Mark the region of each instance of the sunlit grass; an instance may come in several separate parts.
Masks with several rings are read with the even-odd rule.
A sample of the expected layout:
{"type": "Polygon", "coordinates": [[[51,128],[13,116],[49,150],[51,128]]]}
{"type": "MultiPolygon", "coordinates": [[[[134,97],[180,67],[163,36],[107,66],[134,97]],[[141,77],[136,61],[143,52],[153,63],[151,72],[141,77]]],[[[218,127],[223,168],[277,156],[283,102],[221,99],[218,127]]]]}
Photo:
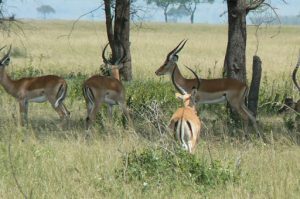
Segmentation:
{"type": "MultiPolygon", "coordinates": [[[[124,129],[117,121],[114,125],[106,124],[102,127],[99,123],[94,125],[92,142],[84,141],[84,118],[87,113],[83,99],[73,101],[67,97],[66,104],[71,113],[70,127],[65,130],[60,129],[58,116],[49,104],[29,104],[29,129],[19,127],[18,103],[1,88],[0,95],[0,198],[22,198],[12,176],[13,169],[25,193],[29,195],[32,190],[32,198],[202,198],[298,198],[300,194],[300,149],[293,138],[300,134],[295,130],[289,131],[285,126],[282,116],[267,114],[259,114],[260,124],[271,141],[268,145],[255,140],[244,142],[229,136],[227,125],[223,119],[218,119],[224,109],[218,109],[214,113],[200,106],[200,115],[204,121],[201,141],[195,155],[200,159],[220,161],[223,166],[231,164],[240,170],[240,178],[237,183],[233,182],[202,193],[197,192],[193,187],[184,187],[173,190],[152,189],[147,191],[141,190],[141,184],[128,184],[115,178],[115,170],[121,166],[121,156],[135,149],[141,152],[145,146],[155,147],[165,140],[150,123],[143,128],[137,123],[136,133],[131,129],[124,129]],[[11,142],[13,168],[9,163],[8,147],[11,142]],[[149,135],[140,134],[149,131],[149,135]]],[[[88,22],[78,22],[69,38],[68,37],[73,23],[65,21],[27,21],[24,25],[24,35],[19,37],[13,34],[9,37],[1,35],[0,40],[3,45],[11,44],[22,52],[17,56],[12,56],[11,64],[8,68],[9,73],[31,66],[44,72],[61,75],[80,72],[86,74],[96,73],[101,63],[101,51],[107,40],[104,23],[88,22]]],[[[190,75],[182,66],[187,65],[197,69],[202,78],[207,77],[209,67],[213,72],[212,77],[220,77],[226,48],[227,36],[227,26],[220,26],[177,24],[152,24],[144,24],[142,28],[132,27],[131,38],[131,50],[134,78],[140,80],[149,79],[160,80],[153,73],[163,62],[167,53],[180,41],[185,38],[189,40],[184,49],[180,52],[179,64],[185,75],[190,75]]],[[[263,62],[263,86],[275,90],[269,93],[284,92],[297,98],[299,94],[295,91],[288,91],[292,83],[289,77],[296,63],[300,44],[299,27],[282,27],[280,34],[272,38],[278,27],[266,27],[259,31],[260,43],[258,53],[263,62]]],[[[256,48],[255,27],[248,26],[247,64],[250,73],[252,58],[256,48]]]]}

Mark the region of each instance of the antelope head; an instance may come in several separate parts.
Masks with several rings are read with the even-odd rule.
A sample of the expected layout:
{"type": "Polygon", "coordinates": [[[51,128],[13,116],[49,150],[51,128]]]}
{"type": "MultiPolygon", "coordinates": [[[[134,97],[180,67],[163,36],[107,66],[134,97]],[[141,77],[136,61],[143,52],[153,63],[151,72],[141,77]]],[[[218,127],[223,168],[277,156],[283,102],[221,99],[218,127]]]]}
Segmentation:
{"type": "Polygon", "coordinates": [[[196,98],[197,92],[200,86],[200,82],[199,78],[195,72],[191,69],[189,67],[185,66],[185,67],[193,73],[195,77],[198,81],[197,87],[193,87],[193,88],[190,94],[186,92],[182,89],[180,87],[176,82],[174,77],[174,73],[175,69],[173,69],[172,76],[172,82],[174,86],[180,93],[176,93],[175,95],[177,99],[179,99],[183,100],[185,108],[186,107],[188,107],[195,108],[196,100],[196,98]]]}
{"type": "Polygon", "coordinates": [[[168,53],[165,61],[161,67],[156,70],[155,74],[158,76],[169,74],[172,74],[172,72],[177,64],[177,62],[179,58],[179,56],[177,55],[182,49],[185,45],[187,41],[188,40],[182,40],[173,50],[168,53]]]}
{"type": "Polygon", "coordinates": [[[117,79],[119,79],[119,70],[124,67],[124,63],[127,57],[126,52],[126,50],[122,42],[121,41],[122,51],[122,56],[113,63],[108,59],[105,56],[105,52],[109,44],[110,43],[107,43],[102,52],[102,57],[106,67],[110,70],[112,71],[112,75],[117,79]]]}

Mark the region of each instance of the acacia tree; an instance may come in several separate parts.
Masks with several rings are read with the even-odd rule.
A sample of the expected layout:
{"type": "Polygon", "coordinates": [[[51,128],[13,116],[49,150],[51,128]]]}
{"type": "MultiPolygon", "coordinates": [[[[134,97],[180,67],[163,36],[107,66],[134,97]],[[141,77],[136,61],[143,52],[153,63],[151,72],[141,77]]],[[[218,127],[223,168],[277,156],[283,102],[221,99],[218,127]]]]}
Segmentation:
{"type": "Polygon", "coordinates": [[[126,82],[132,80],[132,67],[131,63],[130,42],[129,40],[130,36],[130,19],[131,13],[130,15],[131,0],[104,0],[105,11],[106,19],[106,25],[107,35],[110,46],[112,50],[112,62],[114,62],[119,59],[119,58],[123,52],[121,51],[123,50],[122,45],[123,45],[126,51],[126,61],[124,62],[124,66],[120,71],[121,75],[126,82]]]}
{"type": "Polygon", "coordinates": [[[194,17],[198,4],[203,3],[212,3],[215,1],[213,0],[179,0],[179,3],[184,6],[188,13],[189,13],[191,25],[192,24],[194,23],[194,17]]]}
{"type": "Polygon", "coordinates": [[[233,78],[237,79],[243,82],[246,82],[246,52],[247,30],[247,26],[246,17],[249,12],[257,9],[262,6],[266,6],[270,7],[270,4],[266,3],[265,4],[265,0],[227,0],[228,18],[228,40],[225,58],[224,61],[224,74],[226,77],[233,78]]]}
{"type": "Polygon", "coordinates": [[[168,11],[171,5],[173,5],[179,2],[177,1],[179,0],[146,0],[146,3],[149,4],[154,4],[158,7],[163,9],[164,13],[165,22],[167,23],[168,21],[168,11]]]}
{"type": "MultiPolygon", "coordinates": [[[[249,12],[255,10],[264,5],[270,7],[271,7],[269,3],[265,3],[265,0],[227,0],[228,18],[228,40],[226,52],[223,69],[224,71],[224,76],[237,79],[243,82],[246,82],[246,50],[247,32],[247,28],[246,17],[249,12]]],[[[256,76],[251,79],[255,80],[251,83],[251,87],[249,96],[254,96],[251,103],[257,105],[259,89],[259,85],[253,85],[260,82],[256,76]]],[[[259,68],[261,63],[259,57],[255,56],[254,59],[254,64],[259,63],[259,68]]],[[[232,118],[236,121],[236,114],[231,114],[232,118]]],[[[250,110],[255,113],[257,108],[250,110]]],[[[260,68],[253,69],[261,72],[260,68]]]]}
{"type": "Polygon", "coordinates": [[[55,9],[49,5],[41,5],[41,6],[36,8],[37,11],[43,15],[43,19],[46,19],[46,16],[50,14],[55,13],[55,9]]]}

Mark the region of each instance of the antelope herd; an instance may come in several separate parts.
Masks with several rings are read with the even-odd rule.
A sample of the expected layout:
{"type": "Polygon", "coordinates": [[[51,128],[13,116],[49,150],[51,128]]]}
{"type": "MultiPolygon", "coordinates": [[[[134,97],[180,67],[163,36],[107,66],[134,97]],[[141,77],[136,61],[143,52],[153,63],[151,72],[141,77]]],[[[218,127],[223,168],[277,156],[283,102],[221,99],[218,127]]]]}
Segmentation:
{"type": "MultiPolygon", "coordinates": [[[[196,145],[199,139],[201,127],[201,122],[196,110],[196,104],[212,104],[226,102],[239,113],[244,122],[244,132],[248,135],[248,122],[251,122],[257,134],[261,136],[255,118],[245,104],[245,100],[248,94],[248,88],[246,84],[234,79],[227,78],[211,79],[205,79],[199,78],[195,72],[187,67],[196,77],[192,79],[186,79],[181,73],[177,64],[179,58],[178,54],[186,44],[187,40],[182,40],[173,50],[168,53],[163,65],[158,68],[155,73],[158,76],[165,75],[169,75],[174,86],[179,93],[176,93],[176,97],[184,102],[184,107],[177,109],[170,121],[169,127],[174,133],[175,139],[179,142],[182,147],[192,153],[194,153],[196,145]]],[[[36,77],[25,77],[18,80],[12,80],[5,70],[10,62],[11,45],[7,52],[0,61],[0,83],[8,94],[14,97],[19,102],[21,119],[21,126],[28,125],[28,102],[44,102],[49,101],[53,108],[58,114],[61,119],[63,124],[69,120],[70,113],[63,103],[67,93],[67,83],[62,77],[51,75],[36,77]]],[[[83,84],[83,95],[86,103],[87,111],[87,115],[85,123],[87,133],[95,120],[100,107],[104,103],[108,105],[109,120],[112,120],[112,109],[114,105],[119,105],[128,122],[131,127],[133,126],[126,103],[126,91],[120,79],[119,71],[124,65],[127,58],[125,48],[121,42],[122,50],[121,57],[113,63],[104,56],[109,43],[103,48],[102,56],[105,67],[111,71],[112,76],[95,75],[87,79],[83,84]]],[[[300,99],[295,103],[292,98],[286,98],[283,107],[278,111],[281,113],[291,108],[300,113],[300,99]]],[[[300,55],[298,62],[293,72],[293,81],[300,93],[300,87],[296,79],[296,74],[300,65],[300,55]]],[[[5,45],[0,50],[5,49],[5,45]]]]}

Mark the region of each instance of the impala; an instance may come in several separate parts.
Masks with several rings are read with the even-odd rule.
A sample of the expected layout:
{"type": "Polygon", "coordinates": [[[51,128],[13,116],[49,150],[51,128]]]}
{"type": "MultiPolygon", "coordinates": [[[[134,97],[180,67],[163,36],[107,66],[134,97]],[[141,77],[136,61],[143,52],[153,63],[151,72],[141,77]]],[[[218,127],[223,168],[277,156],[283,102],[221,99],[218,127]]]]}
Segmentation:
{"type": "Polygon", "coordinates": [[[245,105],[245,99],[248,94],[248,88],[246,84],[239,81],[235,79],[226,78],[212,79],[201,79],[196,78],[192,79],[187,79],[183,77],[178,67],[177,62],[179,57],[177,55],[182,49],[188,40],[182,40],[173,50],[168,53],[165,61],[162,66],[158,68],[156,72],[155,72],[157,76],[166,75],[171,75],[174,70],[174,81],[178,87],[176,89],[182,94],[191,92],[193,87],[197,87],[198,81],[200,81],[200,85],[198,89],[195,98],[195,103],[202,104],[211,104],[225,102],[227,101],[233,109],[234,108],[239,114],[244,122],[245,133],[247,134],[248,121],[251,120],[256,132],[260,137],[260,133],[255,118],[245,105]]]}
{"type": "MultiPolygon", "coordinates": [[[[195,96],[197,92],[197,89],[192,89],[191,94],[186,93],[185,91],[183,95],[176,93],[176,97],[179,99],[183,100],[184,104],[184,108],[179,108],[173,115],[170,122],[169,127],[171,129],[174,131],[174,135],[176,140],[181,144],[184,149],[189,151],[190,153],[194,153],[195,151],[196,144],[198,143],[199,135],[200,137],[201,123],[199,117],[197,116],[197,112],[195,106],[195,96]]],[[[175,87],[178,88],[178,86],[175,81],[174,79],[174,75],[175,69],[172,76],[172,81],[175,87]]],[[[196,74],[192,71],[196,77],[197,78],[198,78],[196,74]]],[[[198,84],[197,88],[198,88],[200,84],[198,84]]]]}
{"type": "MultiPolygon", "coordinates": [[[[293,98],[287,98],[289,97],[285,98],[283,107],[277,112],[280,113],[287,111],[290,108],[296,111],[296,112],[300,113],[300,99],[296,102],[293,101],[293,98]]],[[[296,76],[298,70],[300,66],[300,54],[299,52],[299,56],[297,64],[294,70],[293,69],[292,78],[294,84],[300,93],[300,87],[297,81],[296,76]]]]}
{"type": "Polygon", "coordinates": [[[11,45],[6,55],[1,59],[0,64],[0,83],[6,91],[9,94],[16,98],[19,103],[21,119],[21,124],[23,127],[25,122],[28,127],[28,102],[36,102],[40,103],[42,102],[49,101],[52,106],[59,115],[62,121],[69,118],[69,112],[63,103],[67,93],[67,86],[66,82],[63,78],[53,75],[49,75],[37,77],[28,77],[22,78],[18,80],[12,80],[5,70],[5,67],[9,65],[10,59],[11,45]]]}
{"type": "Polygon", "coordinates": [[[120,82],[119,69],[123,68],[123,64],[126,59],[126,52],[124,47],[122,44],[123,51],[122,55],[113,65],[109,60],[105,58],[105,53],[106,49],[109,43],[103,48],[102,55],[103,61],[108,68],[112,71],[112,77],[107,76],[95,75],[86,80],[83,85],[83,94],[86,102],[87,108],[86,126],[86,130],[88,130],[95,119],[101,105],[104,103],[108,104],[109,116],[110,120],[112,120],[112,111],[113,105],[119,104],[130,125],[131,125],[131,120],[127,108],[126,104],[125,89],[121,81],[120,82]]]}

